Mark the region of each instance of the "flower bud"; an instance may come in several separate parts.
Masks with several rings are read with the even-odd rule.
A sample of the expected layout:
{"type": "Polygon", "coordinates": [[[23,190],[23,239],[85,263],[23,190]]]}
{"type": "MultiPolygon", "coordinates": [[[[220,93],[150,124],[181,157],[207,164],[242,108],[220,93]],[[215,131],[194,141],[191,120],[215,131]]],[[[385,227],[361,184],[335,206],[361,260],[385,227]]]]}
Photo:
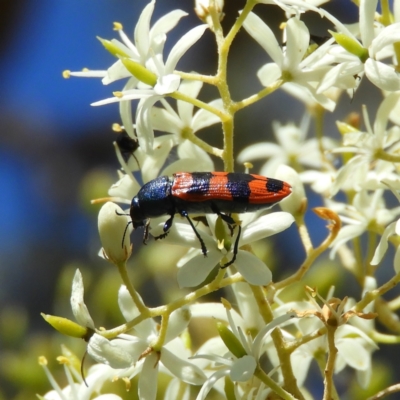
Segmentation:
{"type": "Polygon", "coordinates": [[[130,222],[127,216],[119,206],[111,202],[106,202],[100,210],[98,218],[98,228],[105,258],[117,265],[118,263],[125,262],[130,257],[131,253],[130,237],[131,229],[130,222]]]}
{"type": "Polygon", "coordinates": [[[293,169],[285,165],[280,165],[277,170],[275,177],[288,183],[292,186],[292,194],[279,202],[280,206],[282,210],[290,213],[295,217],[300,214],[304,214],[306,210],[307,204],[307,199],[305,195],[304,187],[297,172],[293,169]]]}
{"type": "Polygon", "coordinates": [[[135,77],[140,81],[153,87],[156,85],[157,81],[157,76],[142,65],[139,63],[129,58],[121,58],[121,61],[128,71],[135,77]]]}
{"type": "Polygon", "coordinates": [[[225,324],[218,322],[217,325],[217,329],[220,336],[226,346],[230,351],[230,352],[238,358],[245,356],[247,354],[243,346],[240,341],[235,335],[225,324]]]}
{"type": "Polygon", "coordinates": [[[99,37],[97,37],[98,39],[103,45],[106,49],[108,51],[113,55],[117,57],[128,57],[128,54],[127,54],[119,47],[114,43],[111,41],[103,39],[99,37]]]}
{"type": "Polygon", "coordinates": [[[41,312],[42,317],[55,329],[61,333],[65,335],[74,337],[79,338],[85,338],[88,333],[88,329],[83,327],[80,325],[68,319],[61,317],[51,315],[47,315],[41,312]]]}
{"type": "Polygon", "coordinates": [[[329,31],[332,35],[338,44],[344,48],[344,49],[358,57],[363,63],[369,58],[368,49],[364,48],[359,42],[344,34],[331,31],[329,31]]]}
{"type": "Polygon", "coordinates": [[[224,0],[195,0],[195,6],[194,10],[197,15],[199,19],[206,23],[213,29],[213,24],[211,15],[212,9],[211,11],[211,6],[215,6],[215,10],[218,16],[220,21],[223,19],[224,15],[223,11],[224,4],[224,0]]]}
{"type": "Polygon", "coordinates": [[[185,307],[178,309],[171,313],[169,320],[165,341],[165,344],[180,335],[187,327],[190,321],[191,317],[191,313],[189,308],[185,307]]]}

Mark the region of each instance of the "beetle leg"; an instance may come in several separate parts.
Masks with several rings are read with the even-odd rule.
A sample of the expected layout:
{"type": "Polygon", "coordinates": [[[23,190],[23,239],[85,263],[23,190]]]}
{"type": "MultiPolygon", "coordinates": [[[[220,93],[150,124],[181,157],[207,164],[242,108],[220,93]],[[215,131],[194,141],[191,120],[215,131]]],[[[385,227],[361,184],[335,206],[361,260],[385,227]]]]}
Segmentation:
{"type": "Polygon", "coordinates": [[[164,239],[168,234],[173,222],[174,216],[174,214],[171,214],[169,219],[165,222],[163,229],[164,233],[156,237],[155,236],[155,240],[164,239]]]}
{"type": "Polygon", "coordinates": [[[242,229],[240,224],[236,223],[236,222],[230,215],[222,214],[219,210],[215,205],[212,205],[212,211],[222,218],[222,220],[227,223],[229,228],[231,231],[231,235],[233,235],[233,226],[238,226],[238,234],[234,244],[233,255],[232,260],[227,263],[221,266],[221,268],[226,268],[231,265],[235,262],[238,251],[239,243],[240,238],[242,229]]]}
{"type": "Polygon", "coordinates": [[[200,243],[202,252],[205,257],[207,254],[207,249],[205,244],[203,240],[200,235],[196,229],[187,212],[185,211],[181,211],[180,214],[187,219],[193,230],[200,243]]]}
{"type": "Polygon", "coordinates": [[[149,236],[150,223],[150,219],[149,219],[145,222],[144,227],[143,244],[146,245],[147,245],[147,241],[149,236]]]}
{"type": "Polygon", "coordinates": [[[238,224],[238,233],[237,237],[235,241],[232,260],[227,263],[221,266],[222,269],[226,268],[231,265],[235,262],[238,251],[239,243],[241,232],[241,226],[242,225],[238,224]]]}
{"type": "Polygon", "coordinates": [[[228,224],[232,232],[231,225],[236,225],[236,223],[235,221],[230,215],[222,214],[218,208],[215,204],[211,204],[211,208],[213,212],[214,213],[221,217],[222,220],[228,224]]]}

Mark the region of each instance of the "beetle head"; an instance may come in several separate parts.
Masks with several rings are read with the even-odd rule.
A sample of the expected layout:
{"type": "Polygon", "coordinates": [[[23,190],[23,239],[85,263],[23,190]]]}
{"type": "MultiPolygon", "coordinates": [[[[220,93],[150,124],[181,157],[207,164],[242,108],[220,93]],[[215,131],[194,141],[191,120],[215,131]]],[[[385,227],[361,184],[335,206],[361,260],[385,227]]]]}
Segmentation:
{"type": "Polygon", "coordinates": [[[147,217],[143,211],[140,206],[139,198],[135,196],[132,200],[132,201],[130,209],[130,214],[133,226],[136,230],[137,227],[145,226],[145,223],[147,219],[147,217]]]}

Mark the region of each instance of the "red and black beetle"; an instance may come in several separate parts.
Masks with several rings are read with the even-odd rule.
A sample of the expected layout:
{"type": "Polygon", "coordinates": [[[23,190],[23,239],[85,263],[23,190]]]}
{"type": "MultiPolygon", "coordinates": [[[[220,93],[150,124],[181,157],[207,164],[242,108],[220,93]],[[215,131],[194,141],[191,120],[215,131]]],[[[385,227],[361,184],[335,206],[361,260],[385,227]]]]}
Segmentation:
{"type": "MultiPolygon", "coordinates": [[[[155,239],[160,239],[166,236],[172,225],[175,214],[179,214],[187,219],[200,243],[203,255],[207,255],[207,249],[200,235],[197,231],[191,219],[188,214],[207,214],[214,213],[218,215],[229,225],[235,225],[235,221],[228,214],[250,212],[271,207],[290,194],[292,190],[288,183],[278,180],[254,174],[215,172],[182,172],[172,175],[174,177],[162,176],[146,183],[132,200],[130,211],[131,220],[134,228],[145,226],[144,244],[148,238],[149,219],[166,215],[170,215],[163,228],[164,233],[155,239]]],[[[232,260],[223,266],[224,269],[235,261],[241,232],[241,228],[238,224],[239,231],[234,247],[232,260]]]]}

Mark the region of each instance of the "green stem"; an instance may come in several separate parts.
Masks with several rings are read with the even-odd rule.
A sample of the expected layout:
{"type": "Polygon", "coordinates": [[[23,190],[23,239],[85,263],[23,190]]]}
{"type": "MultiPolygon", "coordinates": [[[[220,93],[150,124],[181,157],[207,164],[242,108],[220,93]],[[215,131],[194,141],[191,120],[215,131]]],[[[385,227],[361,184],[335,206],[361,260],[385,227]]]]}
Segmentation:
{"type": "Polygon", "coordinates": [[[296,399],[301,400],[305,400],[304,396],[298,388],[297,381],[294,375],[290,357],[290,353],[286,347],[286,342],[284,339],[280,329],[276,327],[271,333],[271,337],[273,340],[275,348],[277,352],[284,382],[283,388],[294,395],[296,399]]]}
{"type": "Polygon", "coordinates": [[[400,162],[400,155],[390,154],[386,153],[383,149],[378,149],[375,153],[375,158],[391,162],[398,163],[400,162]]]}
{"type": "Polygon", "coordinates": [[[229,118],[229,115],[218,109],[209,105],[209,104],[195,98],[189,96],[180,92],[176,91],[168,95],[171,97],[177,100],[181,100],[187,102],[196,106],[196,107],[204,109],[216,115],[223,121],[229,118]]]}
{"type": "Polygon", "coordinates": [[[127,288],[128,291],[132,299],[140,313],[147,313],[148,309],[144,304],[141,298],[136,291],[130,279],[129,278],[127,271],[126,264],[125,262],[120,262],[122,263],[117,264],[118,270],[123,282],[127,288]]]}
{"type": "Polygon", "coordinates": [[[143,313],[132,320],[124,324],[110,330],[96,332],[109,339],[113,338],[132,329],[137,324],[148,318],[152,318],[170,314],[177,309],[189,304],[206,295],[222,288],[239,282],[243,282],[244,280],[241,274],[237,273],[226,278],[222,279],[226,271],[220,268],[217,277],[211,282],[203,287],[176,300],[169,304],[154,308],[146,308],[143,313]]]}
{"type": "Polygon", "coordinates": [[[285,390],[277,383],[264,372],[261,368],[257,367],[256,372],[255,370],[254,375],[262,381],[265,385],[269,387],[281,398],[285,400],[297,400],[298,398],[294,396],[285,390]]]}
{"type": "Polygon", "coordinates": [[[174,73],[179,75],[182,79],[199,81],[210,84],[215,86],[217,82],[216,77],[214,76],[205,75],[194,73],[189,73],[175,70],[174,73]]]}
{"type": "Polygon", "coordinates": [[[276,81],[267,87],[266,87],[257,93],[247,98],[233,104],[232,107],[233,110],[236,111],[240,110],[256,102],[269,95],[281,87],[284,82],[281,78],[276,81]]]}
{"type": "Polygon", "coordinates": [[[324,383],[324,391],[323,400],[334,400],[338,399],[336,389],[333,380],[334,367],[338,351],[335,345],[334,336],[335,338],[335,332],[337,328],[336,326],[331,326],[327,325],[328,351],[328,359],[325,367],[324,374],[325,378],[324,383]]]}
{"type": "Polygon", "coordinates": [[[400,272],[384,284],[377,289],[374,290],[369,292],[366,292],[363,298],[358,302],[354,308],[355,311],[359,312],[363,310],[367,305],[376,300],[376,299],[395,287],[396,286],[397,286],[400,281],[400,272]]]}

